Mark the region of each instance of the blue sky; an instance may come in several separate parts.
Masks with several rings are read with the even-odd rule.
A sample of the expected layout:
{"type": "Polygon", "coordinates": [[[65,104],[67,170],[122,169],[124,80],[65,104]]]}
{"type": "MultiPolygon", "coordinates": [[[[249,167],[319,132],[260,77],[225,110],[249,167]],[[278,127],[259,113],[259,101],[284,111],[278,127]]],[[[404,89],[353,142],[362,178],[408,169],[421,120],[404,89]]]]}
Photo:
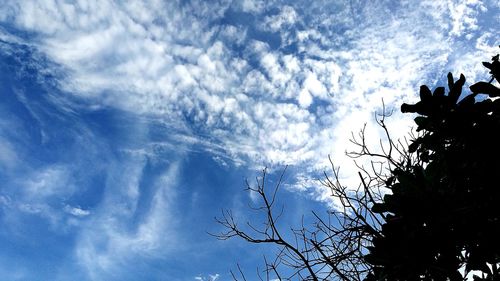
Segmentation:
{"type": "Polygon", "coordinates": [[[442,85],[447,72],[464,73],[470,82],[489,77],[480,64],[499,51],[500,4],[495,0],[389,1],[265,1],[257,0],[185,1],[1,0],[0,9],[0,280],[230,280],[229,272],[238,261],[246,271],[253,273],[269,249],[245,244],[241,240],[218,241],[206,233],[221,231],[213,219],[223,207],[233,209],[241,222],[253,218],[246,205],[256,198],[243,192],[244,180],[254,178],[264,166],[270,167],[271,182],[285,165],[290,165],[280,197],[288,212],[282,222],[284,226],[296,224],[305,212],[336,205],[317,180],[329,166],[328,154],[341,166],[342,180],[348,185],[357,186],[355,165],[343,153],[350,149],[349,136],[367,123],[369,144],[376,145],[381,135],[372,116],[384,104],[396,111],[388,123],[395,137],[404,136],[411,126],[411,118],[397,113],[400,103],[416,101],[418,85],[442,85]]]}

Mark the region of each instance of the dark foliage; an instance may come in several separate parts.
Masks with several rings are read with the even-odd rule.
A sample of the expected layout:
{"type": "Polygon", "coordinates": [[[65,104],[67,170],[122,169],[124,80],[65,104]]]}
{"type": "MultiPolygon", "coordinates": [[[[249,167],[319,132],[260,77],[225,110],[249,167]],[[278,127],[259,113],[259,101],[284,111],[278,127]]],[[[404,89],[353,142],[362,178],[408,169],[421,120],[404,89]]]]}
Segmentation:
{"type": "MultiPolygon", "coordinates": [[[[448,94],[442,86],[432,91],[426,86],[420,87],[420,101],[415,104],[402,104],[401,111],[416,114],[417,135],[410,135],[411,141],[393,141],[384,122],[386,110],[377,121],[387,135],[388,142],[381,144],[381,153],[372,151],[365,143],[364,129],[352,141],[360,150],[348,153],[352,158],[371,157],[372,165],[368,168],[360,166],[360,184],[357,189],[347,188],[340,183],[337,169],[332,166],[333,178],[326,174],[322,183],[332,191],[332,195],[340,205],[340,209],[329,211],[326,217],[313,213],[317,223],[311,227],[302,226],[293,230],[288,241],[277,223],[283,209],[275,210],[275,198],[282,179],[268,194],[265,188],[265,175],[257,181],[257,187],[247,184],[247,189],[258,194],[262,203],[253,210],[263,213],[265,218],[262,224],[247,223],[245,228],[238,225],[229,210],[218,220],[228,231],[217,236],[221,239],[240,237],[251,243],[270,243],[280,247],[277,256],[267,262],[259,277],[267,280],[368,280],[394,281],[413,280],[465,280],[470,271],[475,271],[474,280],[500,280],[500,183],[496,176],[500,174],[500,107],[500,89],[491,83],[495,79],[500,82],[500,64],[498,55],[483,65],[489,69],[492,76],[490,82],[479,82],[470,86],[471,94],[462,95],[465,78],[462,74],[457,81],[448,73],[448,94]]],[[[246,276],[240,270],[239,274],[244,281],[246,276]]]]}
{"type": "MultiPolygon", "coordinates": [[[[491,99],[500,95],[500,89],[489,83],[479,82],[470,87],[472,93],[459,100],[465,80],[463,75],[455,82],[451,73],[447,75],[449,92],[446,96],[441,86],[432,93],[427,86],[420,87],[420,101],[413,105],[402,104],[401,111],[420,114],[415,119],[417,130],[424,132],[410,144],[408,151],[416,155],[417,162],[409,162],[401,168],[395,169],[387,184],[392,193],[385,196],[382,202],[374,205],[372,211],[386,215],[380,237],[374,237],[366,261],[374,267],[368,280],[464,280],[459,270],[464,265],[466,273],[473,270],[483,271],[484,277],[479,280],[499,280],[500,244],[500,184],[497,176],[500,170],[500,99],[491,99]],[[478,94],[486,95],[485,99],[475,102],[478,94]]],[[[495,79],[499,79],[500,65],[497,54],[491,63],[483,63],[495,79]]]]}

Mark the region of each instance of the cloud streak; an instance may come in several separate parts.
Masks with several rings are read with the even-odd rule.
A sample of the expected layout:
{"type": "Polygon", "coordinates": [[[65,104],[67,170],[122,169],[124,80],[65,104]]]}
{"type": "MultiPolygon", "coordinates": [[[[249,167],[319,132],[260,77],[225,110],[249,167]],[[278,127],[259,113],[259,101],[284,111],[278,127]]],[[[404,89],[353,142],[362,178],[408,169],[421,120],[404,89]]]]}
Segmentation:
{"type": "MultiPolygon", "coordinates": [[[[116,190],[123,186],[112,183],[104,197],[105,201],[92,217],[79,235],[79,241],[75,249],[77,257],[81,265],[86,269],[92,280],[100,279],[104,276],[115,278],[124,277],[130,274],[137,274],[132,271],[124,270],[123,267],[143,258],[165,258],[171,255],[174,250],[178,251],[180,246],[176,230],[176,220],[170,215],[176,192],[175,188],[178,175],[179,163],[172,163],[166,172],[156,179],[150,199],[146,202],[141,203],[140,197],[145,195],[139,193],[139,181],[143,177],[142,172],[143,166],[138,166],[127,172],[128,176],[119,180],[129,184],[122,190],[116,190]],[[140,204],[144,204],[144,210],[140,210],[140,204]]],[[[124,167],[116,167],[118,172],[124,167]]]]}

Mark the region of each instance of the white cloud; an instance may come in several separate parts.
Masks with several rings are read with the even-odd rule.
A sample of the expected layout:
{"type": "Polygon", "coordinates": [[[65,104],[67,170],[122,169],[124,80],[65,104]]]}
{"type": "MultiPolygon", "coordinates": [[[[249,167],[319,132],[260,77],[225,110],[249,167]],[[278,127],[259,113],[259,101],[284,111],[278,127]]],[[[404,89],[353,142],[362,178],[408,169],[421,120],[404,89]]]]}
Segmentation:
{"type": "Polygon", "coordinates": [[[432,20],[438,22],[440,26],[448,31],[450,35],[459,37],[464,36],[468,39],[470,39],[474,32],[481,28],[489,28],[489,26],[479,26],[478,19],[489,9],[498,9],[498,4],[495,4],[494,1],[487,3],[489,1],[473,0],[458,1],[456,0],[449,0],[445,1],[424,1],[421,5],[428,13],[432,18],[432,20]]]}
{"type": "Polygon", "coordinates": [[[242,0],[240,6],[241,4],[242,11],[252,13],[260,13],[264,10],[265,6],[265,1],[261,0],[242,0]]]}
{"type": "Polygon", "coordinates": [[[139,191],[139,182],[143,176],[142,171],[144,163],[133,166],[135,162],[124,165],[130,166],[125,174],[119,171],[124,168],[121,164],[111,171],[110,180],[103,203],[99,209],[95,210],[92,219],[88,221],[89,227],[83,229],[79,236],[75,253],[79,262],[87,271],[92,280],[97,280],[107,276],[115,276],[114,274],[127,274],[123,267],[134,262],[135,258],[148,257],[161,257],[170,254],[175,250],[179,250],[180,245],[176,231],[176,222],[171,213],[172,204],[176,193],[175,188],[179,171],[179,163],[173,163],[164,174],[156,180],[152,189],[153,195],[147,205],[142,206],[146,210],[138,210],[140,197],[145,190],[139,191]],[[124,194],[119,190],[124,187],[119,183],[113,182],[117,180],[129,183],[124,194]],[[121,178],[115,178],[118,174],[121,178]]]}
{"type": "Polygon", "coordinates": [[[287,28],[296,23],[298,16],[296,12],[293,7],[284,5],[286,6],[280,7],[280,11],[278,14],[270,16],[266,16],[263,21],[262,26],[263,30],[268,30],[273,32],[277,32],[284,28],[287,28]]]}
{"type": "Polygon", "coordinates": [[[75,171],[72,171],[69,166],[61,164],[42,167],[35,169],[25,164],[26,167],[16,167],[5,174],[7,185],[2,191],[0,202],[4,215],[1,220],[9,227],[9,231],[17,232],[19,227],[23,227],[23,222],[27,217],[34,216],[40,219],[40,223],[44,224],[47,223],[53,233],[66,233],[68,230],[77,228],[81,225],[79,219],[89,216],[91,211],[76,207],[66,204],[78,190],[74,180],[75,171]]]}
{"type": "Polygon", "coordinates": [[[208,277],[201,276],[197,276],[193,279],[200,281],[214,281],[219,280],[220,274],[209,274],[208,277]]]}
{"type": "Polygon", "coordinates": [[[29,167],[15,167],[6,173],[4,175],[8,184],[2,191],[0,203],[4,209],[3,221],[8,224],[10,228],[15,229],[22,225],[22,216],[37,216],[45,220],[50,226],[52,231],[59,231],[64,232],[67,226],[64,215],[59,209],[57,202],[62,202],[71,196],[75,190],[75,186],[66,167],[61,165],[53,165],[31,171],[29,167]],[[17,178],[12,178],[14,174],[17,178]]]}
{"type": "MultiPolygon", "coordinates": [[[[50,2],[29,1],[19,2],[9,1],[0,9],[3,19],[13,18],[18,28],[38,33],[36,46],[53,60],[69,70],[67,78],[61,81],[61,87],[78,96],[83,96],[99,104],[113,106],[143,115],[154,116],[178,132],[177,139],[189,139],[221,157],[254,167],[269,163],[305,165],[305,172],[318,172],[327,167],[327,155],[332,154],[343,165],[349,161],[343,156],[344,150],[349,150],[348,136],[367,122],[369,127],[376,127],[371,116],[381,106],[382,98],[389,107],[414,100],[419,85],[425,83],[433,86],[450,68],[457,67],[472,77],[481,72],[476,54],[491,51],[492,40],[480,35],[472,44],[457,48],[459,37],[488,29],[476,18],[493,7],[480,1],[405,1],[398,3],[351,1],[349,6],[343,2],[331,3],[300,1],[291,6],[245,0],[233,6],[224,0],[210,5],[201,0],[185,3],[152,1],[132,1],[122,4],[110,1],[80,1],[73,4],[55,5],[50,2]],[[280,43],[253,36],[252,27],[240,23],[217,25],[229,9],[239,9],[256,17],[262,30],[279,34],[280,43]]],[[[400,121],[393,129],[399,137],[406,132],[409,121],[400,121]]],[[[369,137],[376,143],[381,136],[376,128],[369,137]]],[[[492,39],[498,34],[490,31],[492,39]]],[[[410,118],[398,115],[403,120],[410,118]]]]}
{"type": "Polygon", "coordinates": [[[299,94],[298,99],[299,105],[303,108],[307,108],[312,104],[313,100],[313,99],[310,93],[307,89],[302,89],[299,94]]]}
{"type": "Polygon", "coordinates": [[[88,210],[83,209],[78,207],[75,207],[67,205],[64,208],[65,211],[70,214],[77,217],[84,217],[90,215],[91,212],[88,210]]]}
{"type": "Polygon", "coordinates": [[[454,35],[461,35],[469,33],[474,31],[478,29],[477,20],[477,15],[479,11],[485,11],[486,8],[483,3],[479,0],[469,0],[465,1],[461,1],[457,3],[448,2],[448,7],[451,13],[450,14],[452,18],[452,26],[451,33],[454,35]]]}
{"type": "Polygon", "coordinates": [[[32,200],[43,201],[49,197],[55,196],[60,197],[68,196],[75,191],[75,187],[71,182],[66,168],[62,166],[48,166],[39,171],[35,171],[32,175],[28,176],[26,180],[21,180],[21,185],[26,198],[30,198],[32,200]]]}
{"type": "Polygon", "coordinates": [[[12,145],[5,139],[0,136],[0,166],[4,169],[10,169],[15,167],[18,163],[18,156],[12,145]]]}

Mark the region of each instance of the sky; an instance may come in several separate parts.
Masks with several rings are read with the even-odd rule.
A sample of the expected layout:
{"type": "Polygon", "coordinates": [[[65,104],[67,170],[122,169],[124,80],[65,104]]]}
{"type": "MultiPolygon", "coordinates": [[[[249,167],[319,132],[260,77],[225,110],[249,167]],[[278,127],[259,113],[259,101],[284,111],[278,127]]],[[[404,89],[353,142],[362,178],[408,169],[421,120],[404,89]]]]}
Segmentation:
{"type": "Polygon", "coordinates": [[[463,73],[470,82],[489,79],[481,63],[497,53],[500,35],[500,3],[494,0],[449,0],[395,1],[383,0],[275,1],[253,0],[186,1],[166,0],[121,1],[101,0],[0,0],[0,280],[177,280],[220,281],[231,280],[229,272],[239,263],[251,279],[264,254],[272,255],[272,249],[238,240],[219,241],[208,234],[224,230],[213,220],[224,209],[232,209],[240,222],[256,219],[248,208],[257,198],[243,191],[245,179],[253,180],[267,166],[272,185],[287,164],[288,168],[279,197],[286,211],[281,223],[285,230],[313,209],[324,210],[335,206],[326,189],[317,182],[330,169],[329,154],[340,169],[342,181],[348,186],[358,185],[355,164],[344,153],[352,149],[351,132],[357,133],[366,123],[368,144],[376,147],[383,136],[373,117],[383,106],[394,113],[386,121],[394,138],[403,137],[411,130],[412,117],[398,113],[401,103],[417,101],[419,85],[443,86],[447,72],[463,73]]]}

